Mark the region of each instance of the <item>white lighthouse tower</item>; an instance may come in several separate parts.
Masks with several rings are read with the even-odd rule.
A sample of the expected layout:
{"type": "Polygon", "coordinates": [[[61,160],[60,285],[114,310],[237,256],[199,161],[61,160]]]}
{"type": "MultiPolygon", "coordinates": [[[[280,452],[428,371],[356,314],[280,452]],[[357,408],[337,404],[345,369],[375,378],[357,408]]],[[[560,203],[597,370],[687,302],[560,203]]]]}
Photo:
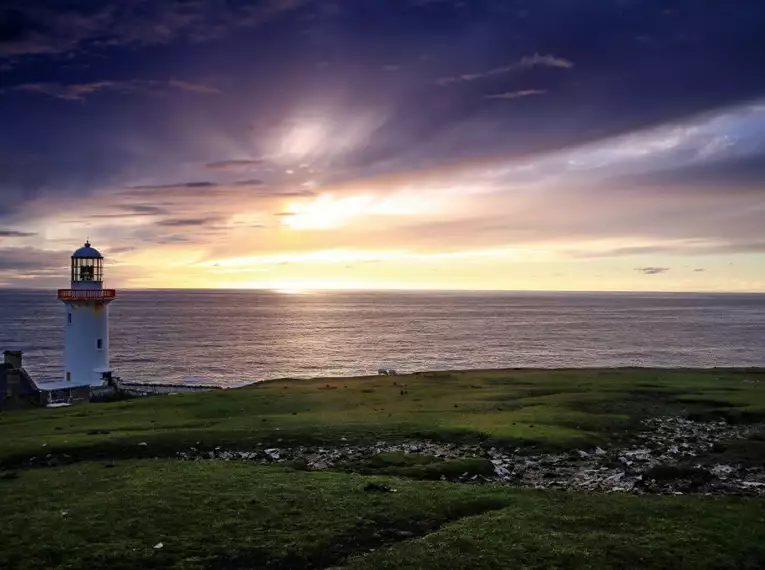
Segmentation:
{"type": "Polygon", "coordinates": [[[79,384],[102,385],[104,373],[112,372],[109,365],[109,336],[108,315],[109,303],[117,297],[115,289],[103,289],[103,256],[87,241],[84,246],[75,251],[71,258],[71,288],[58,290],[58,297],[66,306],[64,373],[65,381],[79,384]]]}

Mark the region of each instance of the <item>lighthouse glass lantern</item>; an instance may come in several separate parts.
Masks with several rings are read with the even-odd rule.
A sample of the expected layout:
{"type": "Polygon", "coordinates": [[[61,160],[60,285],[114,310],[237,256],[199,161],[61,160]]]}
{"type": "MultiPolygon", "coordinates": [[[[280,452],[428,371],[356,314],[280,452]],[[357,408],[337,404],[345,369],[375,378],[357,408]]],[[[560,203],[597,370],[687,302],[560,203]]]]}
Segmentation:
{"type": "Polygon", "coordinates": [[[72,257],[71,278],[72,284],[85,288],[90,288],[89,285],[94,283],[102,283],[103,279],[103,258],[72,257]],[[87,287],[83,287],[83,285],[88,285],[87,287]]]}
{"type": "Polygon", "coordinates": [[[59,289],[58,298],[64,303],[66,310],[64,364],[64,380],[79,385],[87,384],[97,386],[102,384],[106,373],[111,373],[109,358],[109,303],[117,297],[115,289],[103,289],[103,256],[87,241],[84,246],[75,251],[71,258],[71,284],[69,289],[59,289]]]}

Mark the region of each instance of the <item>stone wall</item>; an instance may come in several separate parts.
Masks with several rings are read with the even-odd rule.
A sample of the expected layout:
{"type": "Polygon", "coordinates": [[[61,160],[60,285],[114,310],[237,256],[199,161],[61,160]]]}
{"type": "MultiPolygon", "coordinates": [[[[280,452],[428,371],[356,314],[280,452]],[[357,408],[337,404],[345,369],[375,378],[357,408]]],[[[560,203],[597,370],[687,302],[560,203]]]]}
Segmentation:
{"type": "Polygon", "coordinates": [[[208,386],[175,384],[157,384],[141,383],[117,382],[117,388],[120,394],[131,396],[165,395],[186,392],[196,392],[220,389],[218,386],[208,386]]]}
{"type": "Polygon", "coordinates": [[[119,394],[117,388],[113,385],[106,385],[104,386],[92,386],[90,389],[90,401],[95,402],[99,402],[112,401],[119,398],[119,394]]]}

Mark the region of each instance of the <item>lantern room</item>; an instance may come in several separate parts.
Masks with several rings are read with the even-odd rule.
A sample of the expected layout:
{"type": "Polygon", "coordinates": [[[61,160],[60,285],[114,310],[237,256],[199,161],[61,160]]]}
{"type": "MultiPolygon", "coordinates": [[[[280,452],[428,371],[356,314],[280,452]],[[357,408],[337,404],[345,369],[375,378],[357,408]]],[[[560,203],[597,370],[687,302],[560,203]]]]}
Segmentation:
{"type": "Polygon", "coordinates": [[[101,288],[103,279],[103,256],[87,242],[84,246],[75,251],[71,259],[71,284],[73,289],[84,289],[101,288]]]}

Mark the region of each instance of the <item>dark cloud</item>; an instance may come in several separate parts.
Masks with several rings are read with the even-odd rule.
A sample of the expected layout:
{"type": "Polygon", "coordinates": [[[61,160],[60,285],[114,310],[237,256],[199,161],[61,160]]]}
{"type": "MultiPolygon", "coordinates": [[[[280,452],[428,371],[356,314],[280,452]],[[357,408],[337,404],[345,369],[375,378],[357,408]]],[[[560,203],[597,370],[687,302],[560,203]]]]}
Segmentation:
{"type": "MultiPolygon", "coordinates": [[[[63,268],[66,269],[69,263],[71,255],[71,251],[52,251],[26,247],[24,248],[0,248],[0,271],[6,271],[13,272],[17,271],[26,273],[34,271],[59,271],[63,268]]],[[[61,275],[66,275],[65,271],[61,275]]]]}
{"type": "Polygon", "coordinates": [[[3,91],[21,91],[44,94],[52,97],[69,101],[81,101],[94,94],[107,92],[123,94],[140,93],[149,93],[162,94],[167,92],[168,88],[194,92],[204,94],[223,94],[219,89],[205,85],[175,80],[162,81],[150,80],[135,80],[119,81],[107,80],[76,84],[46,83],[27,83],[11,86],[3,91]]]}
{"type": "Polygon", "coordinates": [[[706,270],[702,268],[697,268],[692,271],[697,272],[703,272],[706,270]]]}
{"type": "MultiPolygon", "coordinates": [[[[664,245],[625,247],[598,251],[576,252],[569,252],[570,256],[579,259],[587,259],[611,257],[621,257],[647,255],[690,255],[694,256],[743,254],[750,253],[765,253],[765,240],[739,240],[735,239],[714,244],[689,242],[683,242],[677,243],[672,241],[664,245]]],[[[729,233],[726,228],[723,233],[729,233]]],[[[702,268],[695,271],[704,271],[702,268]]]]}
{"type": "Polygon", "coordinates": [[[116,255],[124,253],[128,253],[136,250],[137,248],[134,246],[121,246],[123,247],[119,247],[109,248],[108,252],[110,255],[112,254],[116,255]]]}
{"type": "Polygon", "coordinates": [[[527,89],[525,90],[511,91],[497,94],[487,95],[486,94],[485,98],[490,99],[506,99],[508,100],[544,94],[548,91],[544,90],[534,89],[527,89]]]}
{"type": "Polygon", "coordinates": [[[179,40],[195,43],[221,39],[234,29],[259,26],[282,13],[298,9],[307,2],[300,0],[267,0],[253,3],[223,2],[212,0],[188,0],[181,2],[166,2],[162,0],[112,0],[108,2],[50,2],[46,0],[11,0],[0,8],[0,57],[11,57],[59,54],[117,46],[146,46],[166,44],[179,40]]]}
{"type": "Polygon", "coordinates": [[[230,171],[240,171],[244,169],[261,165],[264,162],[260,159],[236,159],[232,160],[228,160],[206,163],[205,168],[209,170],[230,171]]]}
{"type": "MultiPolygon", "coordinates": [[[[150,185],[141,185],[131,186],[115,195],[124,198],[146,199],[150,197],[154,199],[187,197],[192,198],[209,196],[216,197],[244,195],[248,188],[257,187],[257,195],[265,197],[272,196],[314,196],[313,192],[309,190],[285,188],[280,186],[266,186],[262,180],[256,179],[248,179],[225,183],[219,183],[207,181],[197,181],[150,185]]],[[[147,206],[151,208],[161,208],[162,212],[155,212],[151,209],[146,212],[137,213],[160,213],[165,211],[164,206],[147,206]]]]}
{"type": "Polygon", "coordinates": [[[222,217],[216,216],[205,216],[207,217],[191,218],[185,218],[167,219],[157,222],[157,226],[168,227],[183,227],[206,226],[220,221],[222,217]]]}
{"type": "Polygon", "coordinates": [[[182,243],[188,243],[193,242],[189,236],[177,235],[171,235],[169,236],[159,236],[152,238],[152,243],[163,245],[182,243]]]}
{"type": "Polygon", "coordinates": [[[218,184],[207,181],[193,181],[191,182],[184,182],[155,185],[139,185],[130,187],[130,189],[137,190],[161,190],[183,188],[215,188],[219,186],[218,184]]]}
{"type": "Polygon", "coordinates": [[[316,195],[316,193],[312,191],[308,190],[301,190],[283,190],[274,192],[270,195],[274,196],[295,197],[311,197],[316,195]]]}
{"type": "Polygon", "coordinates": [[[13,230],[0,229],[0,237],[31,237],[37,235],[36,233],[13,230]]]}
{"type": "Polygon", "coordinates": [[[707,191],[720,191],[722,187],[729,191],[733,189],[742,190],[765,194],[765,152],[750,156],[714,158],[709,160],[700,160],[674,168],[652,171],[611,179],[612,182],[629,185],[644,185],[664,187],[684,187],[707,191]]]}
{"type": "Polygon", "coordinates": [[[185,81],[171,79],[164,82],[168,86],[177,89],[187,91],[203,94],[214,94],[216,95],[224,93],[220,89],[206,85],[185,81]]]}
{"type": "Polygon", "coordinates": [[[116,211],[104,213],[91,213],[88,217],[96,219],[114,219],[137,218],[153,217],[168,214],[167,209],[150,205],[129,205],[113,208],[116,211]]]}
{"type": "Polygon", "coordinates": [[[640,268],[637,268],[634,270],[647,275],[653,275],[660,274],[668,272],[671,268],[663,267],[644,267],[640,268]]]}
{"type": "Polygon", "coordinates": [[[140,204],[136,205],[123,206],[123,210],[127,213],[131,213],[135,215],[162,215],[167,214],[167,210],[156,206],[148,205],[143,205],[140,204]]]}

